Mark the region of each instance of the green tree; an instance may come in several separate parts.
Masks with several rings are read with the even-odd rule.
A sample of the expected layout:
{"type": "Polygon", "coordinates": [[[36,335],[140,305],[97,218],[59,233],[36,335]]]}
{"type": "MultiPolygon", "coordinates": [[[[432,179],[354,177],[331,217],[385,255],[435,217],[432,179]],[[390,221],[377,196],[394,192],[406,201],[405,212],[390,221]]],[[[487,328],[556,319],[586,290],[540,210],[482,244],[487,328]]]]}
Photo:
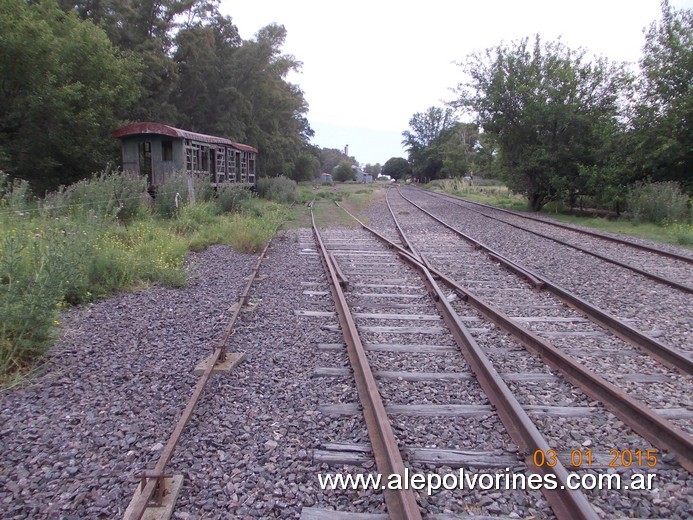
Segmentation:
{"type": "Polygon", "coordinates": [[[385,175],[389,176],[393,179],[398,180],[410,175],[412,172],[411,166],[406,159],[399,157],[392,157],[384,164],[381,173],[385,175]]]}
{"type": "MultiPolygon", "coordinates": [[[[341,161],[348,159],[344,154],[342,150],[331,148],[322,148],[319,155],[321,172],[332,172],[335,167],[339,165],[341,161]]],[[[355,165],[355,161],[349,159],[351,163],[355,165]]]]}
{"type": "Polygon", "coordinates": [[[116,50],[104,32],[89,21],[82,21],[72,12],[66,14],[51,0],[28,4],[20,0],[0,0],[0,92],[0,155],[3,159],[3,167],[28,180],[37,193],[86,177],[116,156],[117,144],[111,137],[111,132],[120,124],[139,96],[140,65],[136,58],[124,55],[116,50]]]}
{"type": "Polygon", "coordinates": [[[344,160],[337,165],[333,171],[332,175],[334,180],[340,182],[353,181],[356,177],[354,167],[350,161],[344,160]]]}
{"type": "Polygon", "coordinates": [[[424,112],[414,114],[408,123],[412,131],[407,130],[401,134],[404,138],[402,142],[408,154],[413,173],[421,181],[438,178],[443,167],[443,161],[440,148],[434,145],[441,135],[452,127],[456,122],[453,109],[449,107],[444,108],[438,107],[430,107],[424,112]]]}
{"type": "Polygon", "coordinates": [[[320,171],[320,163],[317,157],[310,153],[303,153],[298,156],[294,162],[290,178],[298,182],[303,181],[311,181],[319,175],[320,171]]]}
{"type": "Polygon", "coordinates": [[[590,62],[586,59],[584,50],[572,50],[559,41],[542,44],[537,34],[533,44],[526,38],[507,46],[503,45],[470,55],[463,67],[471,79],[458,87],[459,105],[476,114],[477,120],[484,132],[490,134],[498,148],[498,164],[510,188],[527,196],[530,209],[537,211],[547,202],[561,198],[574,191],[581,167],[592,167],[600,164],[605,138],[618,132],[619,96],[623,94],[630,80],[622,65],[614,65],[602,58],[590,62]]]}
{"type": "Polygon", "coordinates": [[[309,124],[305,115],[309,109],[300,87],[286,81],[286,77],[289,72],[299,70],[301,65],[293,56],[281,54],[281,48],[287,35],[284,26],[272,24],[261,29],[258,33],[255,41],[244,42],[238,53],[238,65],[234,86],[247,98],[249,111],[246,123],[247,142],[259,147],[258,168],[261,175],[273,176],[291,170],[291,165],[303,150],[314,133],[309,124]]]}
{"type": "Polygon", "coordinates": [[[693,105],[693,9],[675,10],[667,0],[662,0],[661,5],[662,17],[659,23],[653,22],[647,31],[643,54],[640,64],[641,76],[638,85],[640,102],[636,107],[633,123],[634,129],[633,136],[634,140],[633,165],[641,178],[649,177],[657,181],[674,180],[684,184],[689,191],[693,191],[693,105]]]}

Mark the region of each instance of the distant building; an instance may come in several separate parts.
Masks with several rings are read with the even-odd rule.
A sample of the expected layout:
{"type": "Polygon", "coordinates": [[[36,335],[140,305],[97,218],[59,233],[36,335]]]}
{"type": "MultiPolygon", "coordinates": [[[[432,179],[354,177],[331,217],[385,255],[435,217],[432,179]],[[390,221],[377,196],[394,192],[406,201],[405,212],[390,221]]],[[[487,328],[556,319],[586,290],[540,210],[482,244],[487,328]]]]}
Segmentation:
{"type": "Polygon", "coordinates": [[[364,183],[368,184],[373,182],[373,178],[371,174],[366,173],[360,169],[356,169],[356,182],[360,183],[364,183]]]}
{"type": "Polygon", "coordinates": [[[317,178],[315,180],[316,183],[330,184],[333,182],[332,175],[328,173],[321,173],[321,175],[317,178]]]}

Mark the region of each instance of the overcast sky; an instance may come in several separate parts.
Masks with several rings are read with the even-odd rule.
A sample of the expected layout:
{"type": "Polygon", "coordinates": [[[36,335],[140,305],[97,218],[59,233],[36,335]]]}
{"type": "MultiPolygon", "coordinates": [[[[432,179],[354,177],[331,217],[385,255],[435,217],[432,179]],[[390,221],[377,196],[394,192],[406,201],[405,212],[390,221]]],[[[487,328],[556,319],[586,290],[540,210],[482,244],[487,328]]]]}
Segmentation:
{"type": "MultiPolygon", "coordinates": [[[[570,3],[553,0],[486,0],[482,1],[432,0],[410,4],[401,0],[352,0],[345,2],[294,0],[221,0],[221,12],[231,16],[243,39],[253,38],[258,29],[274,22],[285,26],[288,35],[282,52],[294,55],[303,65],[300,74],[292,74],[287,80],[300,86],[309,105],[308,120],[315,133],[312,143],[320,147],[339,148],[349,145],[349,154],[363,164],[385,163],[392,156],[407,157],[400,143],[412,115],[454,98],[451,89],[464,80],[460,67],[455,65],[470,53],[539,33],[544,40],[561,39],[572,48],[583,47],[589,52],[615,61],[638,62],[644,41],[643,29],[660,18],[660,0],[584,0],[570,3]]],[[[669,0],[677,8],[692,8],[693,0],[669,0]]]]}

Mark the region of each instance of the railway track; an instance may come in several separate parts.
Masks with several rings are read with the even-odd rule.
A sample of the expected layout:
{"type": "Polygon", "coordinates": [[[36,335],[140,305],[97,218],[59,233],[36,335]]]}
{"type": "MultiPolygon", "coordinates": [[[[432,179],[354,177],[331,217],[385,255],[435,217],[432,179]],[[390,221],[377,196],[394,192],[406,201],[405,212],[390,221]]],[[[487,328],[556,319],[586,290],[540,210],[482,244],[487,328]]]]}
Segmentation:
{"type": "Polygon", "coordinates": [[[470,220],[468,213],[458,214],[459,206],[447,204],[433,208],[421,199],[430,201],[430,197],[413,190],[401,196],[411,204],[410,210],[416,208],[475,246],[483,249],[505,263],[506,267],[524,275],[538,287],[544,288],[572,306],[579,309],[623,339],[645,350],[668,366],[677,368],[688,374],[693,373],[693,366],[690,337],[693,324],[688,310],[693,303],[690,294],[643,278],[638,274],[625,274],[622,267],[594,264],[578,251],[570,250],[556,253],[553,243],[532,236],[506,232],[508,228],[484,227],[470,220]],[[662,309],[675,310],[664,314],[678,316],[675,320],[663,319],[662,309]],[[627,292],[631,298],[629,304],[624,304],[623,292],[627,292]],[[571,257],[567,266],[566,256],[571,257]]]}
{"type": "MultiPolygon", "coordinates": [[[[339,320],[347,345],[371,440],[370,445],[329,442],[318,456],[332,463],[360,462],[374,454],[378,473],[385,475],[406,471],[442,474],[455,468],[487,469],[489,475],[551,471],[558,482],[567,482],[567,468],[582,476],[607,469],[610,452],[631,453],[640,450],[657,455],[657,475],[673,481],[686,477],[693,466],[690,435],[673,424],[676,419],[689,430],[691,413],[680,409],[671,413],[654,410],[594,374],[592,370],[563,364],[566,356],[525,324],[550,323],[554,337],[592,338],[598,335],[579,327],[587,321],[581,316],[561,316],[563,304],[538,293],[539,300],[526,301],[517,281],[471,247],[469,261],[458,249],[442,250],[442,245],[455,243],[445,236],[430,251],[418,247],[440,231],[429,231],[415,238],[397,226],[394,215],[407,211],[394,209],[392,222],[383,224],[378,244],[375,231],[328,231],[322,237],[315,226],[316,239],[338,308],[339,320]],[[452,254],[461,265],[485,264],[487,280],[475,280],[482,292],[495,286],[512,318],[508,321],[507,313],[494,314],[473,291],[459,286],[431,265],[452,254]],[[547,453],[556,454],[557,465],[550,468],[537,459],[547,453]],[[588,452],[595,462],[589,467],[577,459],[588,452]],[[638,435],[624,422],[636,427],[649,441],[638,435]],[[671,450],[673,455],[663,455],[657,446],[671,450]],[[444,290],[435,278],[453,287],[444,290]],[[498,279],[512,286],[496,287],[498,279]],[[616,412],[618,419],[600,401],[616,412]],[[599,390],[588,388],[598,382],[599,390]]],[[[472,490],[465,494],[435,493],[431,495],[386,491],[384,498],[392,518],[406,518],[447,513],[486,514],[542,512],[546,500],[558,518],[591,518],[613,512],[612,503],[634,495],[639,500],[655,500],[646,493],[607,491],[585,493],[544,490],[544,498],[533,493],[500,501],[472,490]]],[[[354,402],[322,406],[323,414],[359,414],[354,402]]],[[[342,367],[318,367],[316,376],[346,378],[350,371],[342,367]]],[[[304,518],[329,518],[330,511],[304,510],[304,518]]],[[[630,370],[623,379],[637,382],[644,375],[630,370]]],[[[343,346],[331,345],[326,348],[338,351],[343,346]]],[[[673,371],[666,373],[675,379],[680,375],[673,371]]]]}
{"type": "MultiPolygon", "coordinates": [[[[649,253],[650,257],[663,257],[671,259],[678,263],[673,264],[675,270],[683,270],[693,262],[693,256],[643,244],[615,236],[561,223],[556,221],[498,207],[444,193],[419,190],[432,196],[440,197],[454,201],[463,207],[476,208],[478,213],[512,225],[517,228],[540,234],[548,233],[552,228],[554,232],[558,230],[568,231],[565,235],[573,240],[580,235],[597,239],[597,242],[584,242],[586,248],[594,247],[596,243],[602,242],[602,246],[596,246],[601,249],[605,242],[649,253]],[[537,226],[532,226],[528,223],[537,223],[537,226]],[[499,219],[499,215],[506,217],[499,219]]],[[[608,248],[604,250],[604,254],[612,254],[616,259],[620,255],[621,249],[608,248]]],[[[690,280],[690,271],[686,271],[686,277],[690,280]]],[[[551,239],[562,235],[553,233],[551,239]]],[[[644,255],[643,259],[649,257],[644,255]]]]}

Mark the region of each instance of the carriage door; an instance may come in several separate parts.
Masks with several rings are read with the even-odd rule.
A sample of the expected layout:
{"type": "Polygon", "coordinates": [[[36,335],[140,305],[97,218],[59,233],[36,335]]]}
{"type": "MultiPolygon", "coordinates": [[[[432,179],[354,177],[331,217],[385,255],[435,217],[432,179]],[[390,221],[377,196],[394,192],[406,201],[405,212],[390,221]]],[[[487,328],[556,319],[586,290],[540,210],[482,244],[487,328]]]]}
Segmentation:
{"type": "Polygon", "coordinates": [[[139,164],[140,174],[146,177],[150,186],[153,186],[152,169],[151,142],[142,142],[138,144],[139,154],[139,164]]]}

